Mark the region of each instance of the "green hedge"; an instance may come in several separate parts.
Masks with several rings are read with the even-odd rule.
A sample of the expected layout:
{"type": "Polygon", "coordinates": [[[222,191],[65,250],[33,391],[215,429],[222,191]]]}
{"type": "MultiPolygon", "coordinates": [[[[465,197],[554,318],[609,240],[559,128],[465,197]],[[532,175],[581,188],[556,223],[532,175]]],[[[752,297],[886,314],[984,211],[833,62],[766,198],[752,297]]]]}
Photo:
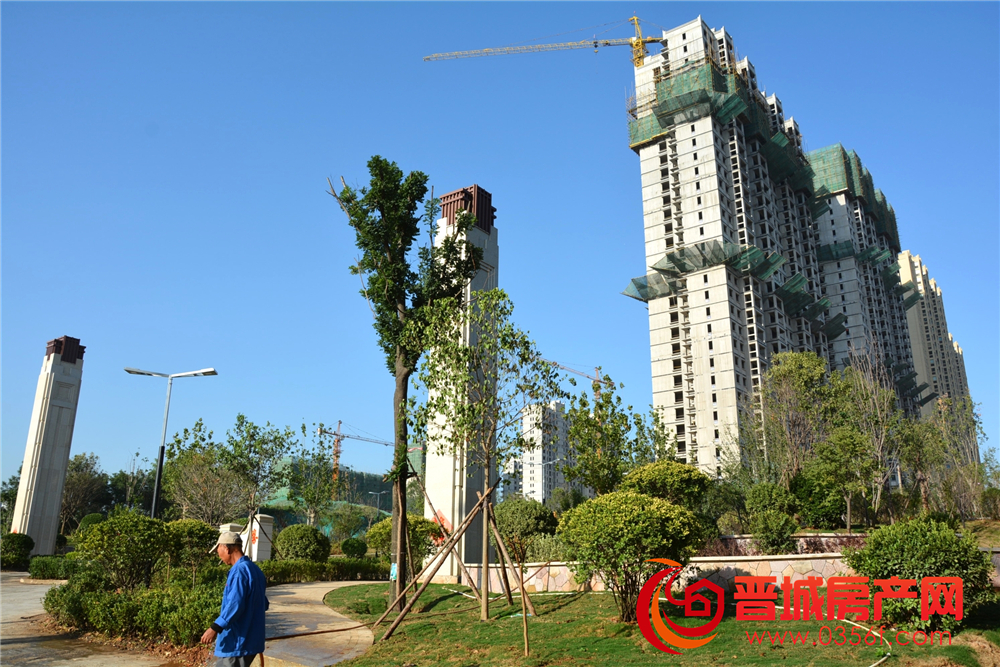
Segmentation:
{"type": "Polygon", "coordinates": [[[86,566],[86,561],[79,559],[70,559],[60,556],[39,556],[30,560],[29,571],[31,578],[38,579],[67,579],[72,575],[76,573],[86,566]]]}
{"type": "Polygon", "coordinates": [[[364,558],[332,558],[323,563],[306,560],[287,560],[277,561],[271,560],[258,563],[266,577],[269,585],[286,583],[317,581],[374,580],[388,580],[390,566],[383,561],[364,558]]]}
{"type": "Polygon", "coordinates": [[[129,591],[88,590],[71,579],[69,583],[50,589],[43,600],[44,608],[57,622],[72,628],[95,631],[110,637],[126,636],[157,640],[167,640],[176,645],[195,645],[205,630],[218,617],[223,591],[223,585],[198,586],[189,590],[173,587],[165,589],[140,589],[129,591]]]}

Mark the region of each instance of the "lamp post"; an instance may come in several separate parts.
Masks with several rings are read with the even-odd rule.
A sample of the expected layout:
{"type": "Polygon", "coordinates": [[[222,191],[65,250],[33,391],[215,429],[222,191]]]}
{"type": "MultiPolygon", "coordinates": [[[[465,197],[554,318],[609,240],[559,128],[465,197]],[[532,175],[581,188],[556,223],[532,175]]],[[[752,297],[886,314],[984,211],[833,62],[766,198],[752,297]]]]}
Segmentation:
{"type": "Polygon", "coordinates": [[[166,436],[172,384],[173,378],[184,377],[213,376],[217,375],[215,368],[210,368],[174,374],[164,374],[127,367],[123,370],[130,374],[159,377],[166,377],[168,381],[163,426],[156,470],[152,503],[150,517],[155,518],[157,513],[165,451],[165,440],[166,436]]]}
{"type": "Polygon", "coordinates": [[[381,511],[380,506],[381,495],[384,493],[388,493],[390,491],[381,491],[379,492],[368,492],[369,495],[376,495],[377,497],[377,511],[379,512],[381,511]]]}

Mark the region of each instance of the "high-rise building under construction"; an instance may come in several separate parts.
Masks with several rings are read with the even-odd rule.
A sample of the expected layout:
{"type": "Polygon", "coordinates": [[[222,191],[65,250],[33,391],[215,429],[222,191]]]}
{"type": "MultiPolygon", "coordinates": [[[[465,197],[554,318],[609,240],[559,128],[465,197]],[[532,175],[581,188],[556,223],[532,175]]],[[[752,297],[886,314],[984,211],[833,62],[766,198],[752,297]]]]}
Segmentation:
{"type": "Polygon", "coordinates": [[[720,472],[723,448],[734,440],[743,401],[748,400],[777,352],[810,351],[827,358],[832,369],[844,368],[852,354],[877,354],[891,369],[903,407],[913,409],[917,396],[905,311],[921,298],[912,285],[900,285],[897,258],[900,247],[894,212],[855,153],[837,145],[806,154],[797,122],[785,115],[780,98],[760,92],[754,67],[747,58],[738,59],[732,38],[725,29],[713,30],[699,18],[662,34],[662,50],[635,68],[635,94],[629,101],[629,140],[640,159],[647,274],[631,280],[624,294],[648,303],[654,404],[677,437],[678,456],[710,473],[720,472]]]}

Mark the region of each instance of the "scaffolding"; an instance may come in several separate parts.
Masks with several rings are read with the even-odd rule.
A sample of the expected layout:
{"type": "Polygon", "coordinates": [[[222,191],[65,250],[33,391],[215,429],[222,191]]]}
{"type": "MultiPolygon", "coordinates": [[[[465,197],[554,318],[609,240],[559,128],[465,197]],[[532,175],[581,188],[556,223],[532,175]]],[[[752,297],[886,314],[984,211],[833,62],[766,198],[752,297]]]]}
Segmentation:
{"type": "Polygon", "coordinates": [[[829,340],[833,340],[841,335],[846,329],[844,323],[847,319],[846,315],[842,313],[838,313],[833,317],[826,321],[821,330],[827,338],[829,340]]]}

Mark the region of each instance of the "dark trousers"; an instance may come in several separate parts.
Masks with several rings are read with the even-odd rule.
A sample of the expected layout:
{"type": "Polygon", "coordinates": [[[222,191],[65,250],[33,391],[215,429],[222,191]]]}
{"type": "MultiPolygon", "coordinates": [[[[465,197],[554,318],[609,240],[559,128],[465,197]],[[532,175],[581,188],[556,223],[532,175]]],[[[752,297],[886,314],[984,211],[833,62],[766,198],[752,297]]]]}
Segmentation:
{"type": "Polygon", "coordinates": [[[217,658],[216,667],[250,667],[254,660],[257,656],[254,653],[253,655],[230,657],[221,657],[217,658]]]}

